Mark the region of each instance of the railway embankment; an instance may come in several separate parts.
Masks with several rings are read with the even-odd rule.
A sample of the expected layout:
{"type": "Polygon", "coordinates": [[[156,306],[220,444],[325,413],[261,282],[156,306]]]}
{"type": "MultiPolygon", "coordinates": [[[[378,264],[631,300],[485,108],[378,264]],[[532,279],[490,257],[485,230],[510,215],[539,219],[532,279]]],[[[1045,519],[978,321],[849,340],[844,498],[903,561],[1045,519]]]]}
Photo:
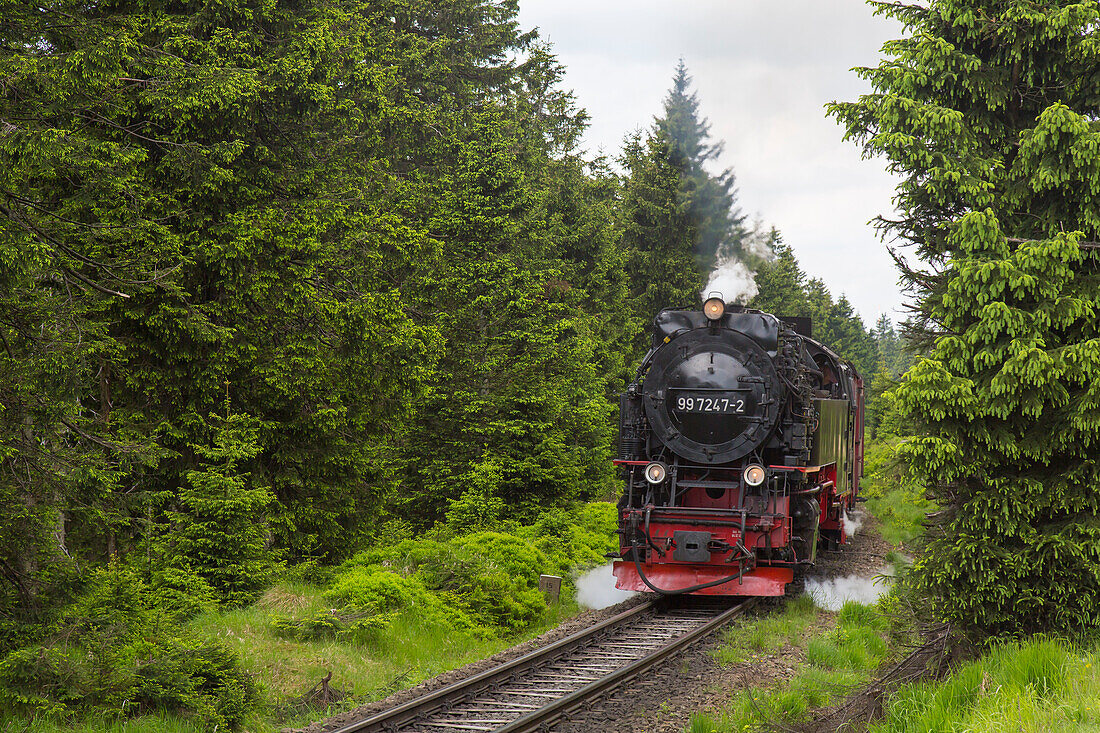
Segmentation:
{"type": "MultiPolygon", "coordinates": [[[[701,634],[692,644],[670,651],[640,673],[602,693],[598,703],[576,702],[554,729],[565,731],[684,730],[703,709],[717,709],[729,700],[731,690],[752,691],[773,687],[796,678],[810,655],[831,653],[826,647],[809,642],[835,628],[845,614],[821,610],[799,589],[786,599],[760,600],[751,611],[723,626],[701,634]]],[[[412,707],[416,701],[434,697],[461,700],[462,692],[448,692],[468,680],[484,678],[492,670],[512,664],[545,648],[646,604],[646,599],[640,596],[606,609],[581,613],[534,639],[363,706],[338,714],[300,730],[305,733],[354,729],[373,717],[380,726],[385,711],[412,707]]],[[[649,654],[681,632],[663,631],[658,620],[636,617],[622,624],[623,639],[609,641],[612,647],[593,646],[576,659],[559,661],[555,669],[542,672],[541,682],[521,681],[537,694],[566,696],[643,657],[631,657],[637,647],[649,654]],[[542,684],[546,692],[530,687],[542,684]]],[[[505,710],[534,712],[543,703],[492,684],[477,698],[465,699],[469,714],[449,708],[450,702],[436,705],[444,710],[439,729],[468,724],[470,730],[505,728],[505,710]]],[[[851,545],[823,558],[812,577],[873,575],[883,569],[892,546],[882,540],[871,521],[851,545]]],[[[409,730],[435,730],[422,715],[421,726],[409,730]]],[[[819,697],[802,704],[824,704],[828,697],[819,697]]],[[[878,658],[867,658],[862,665],[873,667],[878,658]]],[[[838,649],[831,654],[845,654],[848,650],[838,649]]]]}
{"type": "MultiPolygon", "coordinates": [[[[671,659],[645,678],[562,727],[562,732],[577,733],[595,730],[628,733],[639,731],[678,733],[686,729],[710,732],[709,727],[744,719],[753,723],[781,711],[768,709],[777,702],[788,719],[823,704],[845,689],[831,683],[820,686],[822,693],[802,694],[816,687],[816,680],[803,677],[815,654],[833,654],[820,642],[841,627],[843,614],[818,608],[799,586],[782,599],[765,599],[745,617],[736,620],[726,629],[671,659]],[[742,705],[758,717],[736,714],[742,705]],[[783,689],[792,690],[779,699],[771,693],[783,689]]],[[[882,539],[874,520],[868,520],[850,545],[823,555],[816,568],[804,578],[871,577],[886,568],[893,547],[882,539]]],[[[826,674],[836,680],[839,673],[835,668],[826,674]]]]}

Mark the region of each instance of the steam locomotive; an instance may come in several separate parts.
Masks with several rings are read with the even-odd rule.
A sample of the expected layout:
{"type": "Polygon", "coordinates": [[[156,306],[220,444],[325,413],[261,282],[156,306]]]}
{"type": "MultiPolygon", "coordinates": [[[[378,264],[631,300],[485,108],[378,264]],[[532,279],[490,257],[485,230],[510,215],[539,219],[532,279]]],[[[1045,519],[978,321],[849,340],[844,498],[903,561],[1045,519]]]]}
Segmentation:
{"type": "Polygon", "coordinates": [[[626,481],[619,507],[620,552],[612,554],[617,588],[662,594],[782,596],[797,567],[814,563],[819,548],[830,549],[847,542],[845,515],[858,499],[863,460],[863,381],[855,368],[812,337],[809,319],[785,318],[726,304],[720,297],[711,297],[700,310],[664,310],[655,318],[651,347],[621,399],[618,464],[626,481]]]}

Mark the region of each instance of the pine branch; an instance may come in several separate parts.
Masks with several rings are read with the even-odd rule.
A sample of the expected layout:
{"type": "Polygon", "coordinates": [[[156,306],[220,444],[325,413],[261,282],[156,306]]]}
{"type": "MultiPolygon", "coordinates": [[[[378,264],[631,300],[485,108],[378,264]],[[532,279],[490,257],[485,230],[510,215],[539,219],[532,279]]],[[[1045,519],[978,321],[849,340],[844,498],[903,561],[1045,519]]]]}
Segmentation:
{"type": "Polygon", "coordinates": [[[62,272],[66,275],[74,277],[77,280],[97,291],[107,295],[111,295],[128,299],[130,295],[104,287],[95,282],[89,278],[69,268],[62,268],[62,272]]]}
{"type": "MultiPolygon", "coordinates": [[[[1079,241],[1078,246],[1082,249],[1100,249],[1100,242],[1094,241],[1079,241]]],[[[1037,241],[1038,238],[1029,238],[1007,237],[1007,241],[1014,244],[1020,244],[1033,241],[1037,241]]]]}

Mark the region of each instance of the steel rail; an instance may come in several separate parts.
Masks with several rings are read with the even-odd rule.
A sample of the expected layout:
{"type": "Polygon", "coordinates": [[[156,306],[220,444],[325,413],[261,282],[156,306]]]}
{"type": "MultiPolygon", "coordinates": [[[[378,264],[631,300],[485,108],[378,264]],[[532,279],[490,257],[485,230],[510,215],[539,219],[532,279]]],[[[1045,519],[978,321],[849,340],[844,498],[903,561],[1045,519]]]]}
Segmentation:
{"type": "Polygon", "coordinates": [[[545,664],[566,653],[593,641],[604,631],[656,608],[659,601],[648,601],[565,638],[515,659],[411,700],[403,704],[327,733],[375,733],[395,730],[414,723],[418,718],[490,688],[495,684],[511,678],[526,669],[545,664]]]}
{"type": "Polygon", "coordinates": [[[676,637],[652,653],[544,706],[536,711],[494,730],[493,733],[525,733],[543,730],[594,699],[604,695],[626,682],[638,676],[665,659],[721,627],[756,604],[757,598],[750,598],[725,611],[697,628],[676,637]]]}

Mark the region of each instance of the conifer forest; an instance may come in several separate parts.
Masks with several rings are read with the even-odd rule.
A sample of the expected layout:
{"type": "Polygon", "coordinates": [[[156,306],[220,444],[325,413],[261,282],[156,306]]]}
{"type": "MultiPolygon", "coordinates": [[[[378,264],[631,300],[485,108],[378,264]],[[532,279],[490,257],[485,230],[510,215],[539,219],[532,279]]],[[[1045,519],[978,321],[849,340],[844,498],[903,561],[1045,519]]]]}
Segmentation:
{"type": "Polygon", "coordinates": [[[237,642],[204,633],[203,619],[260,609],[266,630],[286,643],[383,644],[398,627],[462,639],[462,654],[485,654],[555,618],[537,584],[540,572],[564,576],[600,564],[613,542],[620,479],[613,464],[619,396],[649,344],[647,326],[662,307],[698,307],[716,269],[736,266],[751,286],[729,296],[756,310],[812,319],[815,337],[857,366],[867,384],[867,438],[890,446],[891,467],[929,508],[908,569],[895,590],[920,624],[948,623],[968,645],[1037,634],[1081,636],[1100,629],[1100,6],[1071,0],[930,0],[921,4],[868,3],[904,28],[879,65],[855,70],[871,91],[821,110],[868,160],[897,176],[896,209],[875,222],[907,288],[909,315],[864,322],[848,297],[860,282],[826,284],[796,258],[800,243],[748,216],[685,60],[670,59],[664,100],[614,152],[586,153],[580,141],[591,120],[567,86],[553,46],[518,20],[520,0],[2,1],[0,13],[0,730],[44,730],[153,715],[176,716],[198,730],[253,729],[293,719],[237,642]],[[272,600],[274,589],[310,587],[317,593],[305,611],[272,600]]]}

